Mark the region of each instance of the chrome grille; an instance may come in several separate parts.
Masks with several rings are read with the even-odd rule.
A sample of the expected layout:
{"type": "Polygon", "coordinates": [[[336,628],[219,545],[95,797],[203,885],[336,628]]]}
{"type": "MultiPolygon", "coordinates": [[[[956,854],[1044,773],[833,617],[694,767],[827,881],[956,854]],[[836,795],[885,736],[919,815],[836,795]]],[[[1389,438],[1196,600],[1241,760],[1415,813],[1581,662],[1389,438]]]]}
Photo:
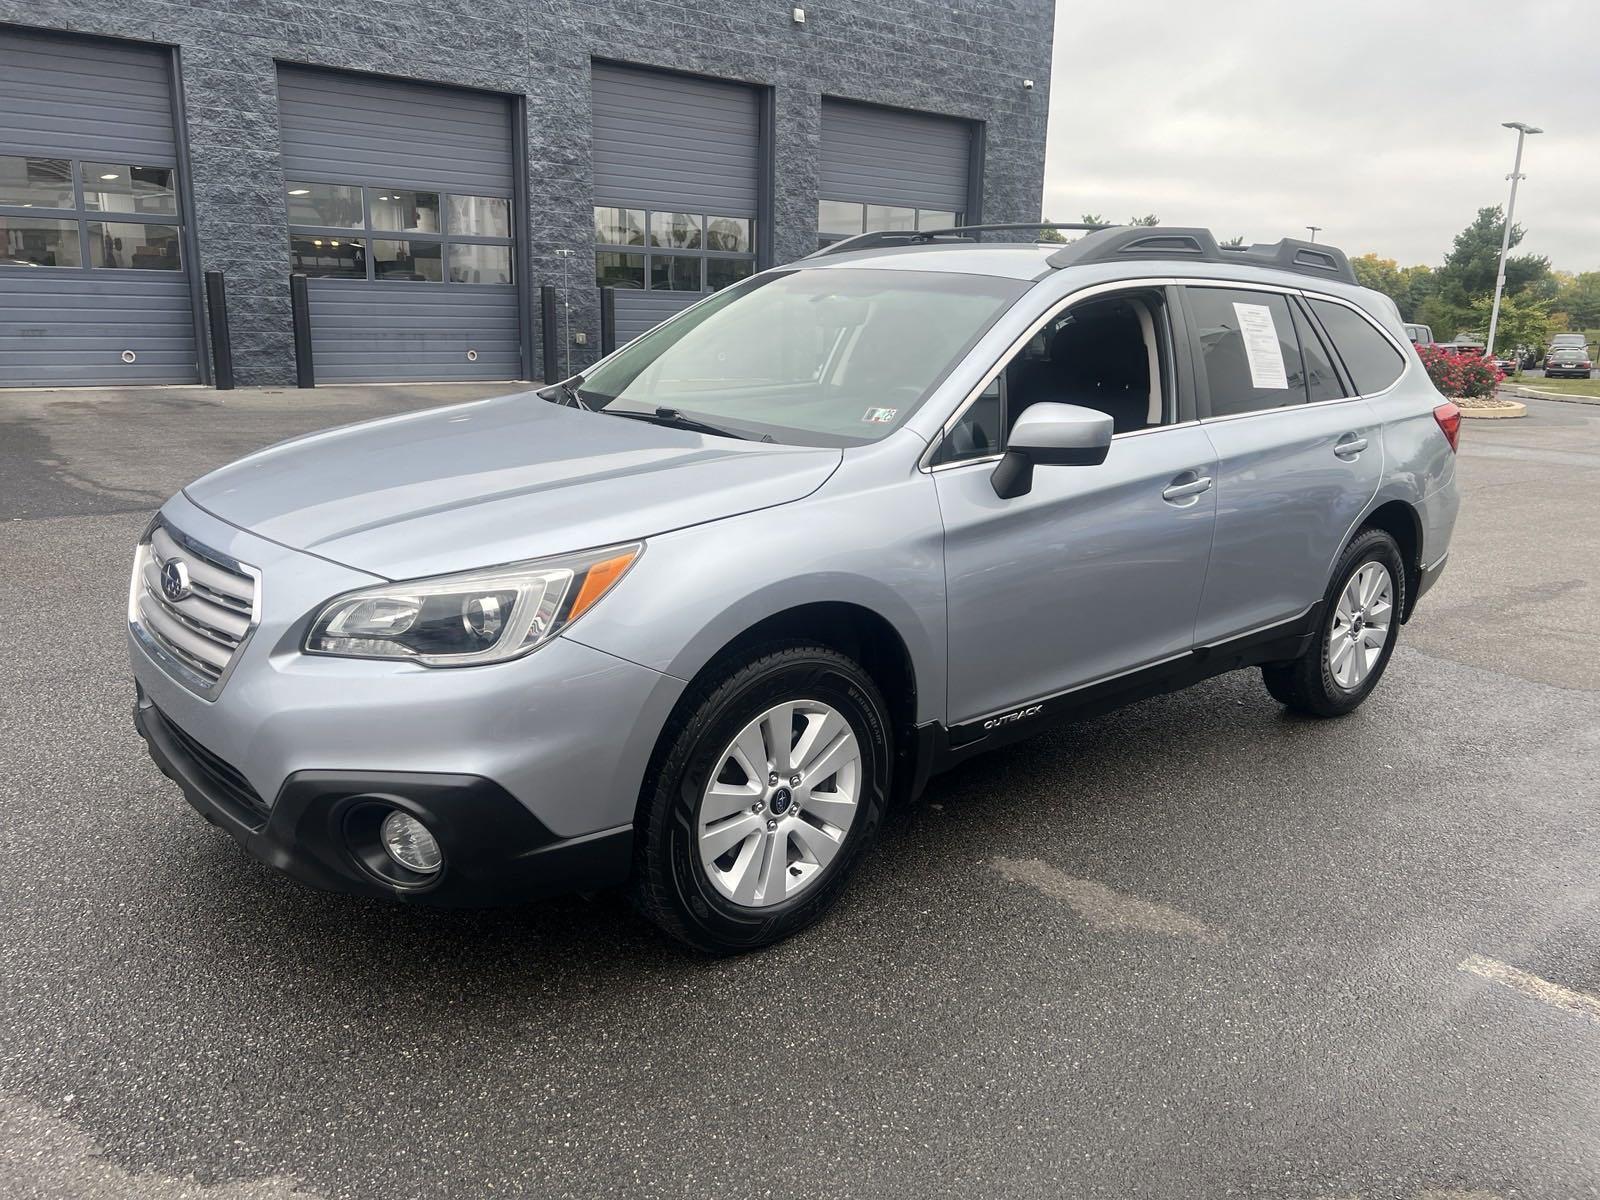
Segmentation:
{"type": "Polygon", "coordinates": [[[212,695],[221,687],[239,651],[256,624],[258,613],[259,576],[254,569],[201,545],[157,519],[138,548],[130,591],[129,619],[132,630],[170,674],[201,694],[212,695]],[[164,570],[182,584],[169,591],[162,585],[164,570]]]}

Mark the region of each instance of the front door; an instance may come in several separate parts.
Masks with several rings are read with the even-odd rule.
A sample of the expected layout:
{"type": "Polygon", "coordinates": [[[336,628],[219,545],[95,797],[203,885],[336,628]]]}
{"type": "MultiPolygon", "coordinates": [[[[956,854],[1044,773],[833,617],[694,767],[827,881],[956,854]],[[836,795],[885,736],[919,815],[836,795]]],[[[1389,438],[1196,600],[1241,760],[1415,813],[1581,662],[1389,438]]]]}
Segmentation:
{"type": "Polygon", "coordinates": [[[1203,484],[1215,476],[1215,456],[1203,431],[1191,425],[1116,437],[1105,462],[1097,466],[1037,467],[1029,494],[1003,501],[990,484],[994,462],[948,467],[935,475],[946,533],[945,556],[948,605],[949,721],[953,726],[1190,651],[1216,510],[1215,491],[1203,484]]]}

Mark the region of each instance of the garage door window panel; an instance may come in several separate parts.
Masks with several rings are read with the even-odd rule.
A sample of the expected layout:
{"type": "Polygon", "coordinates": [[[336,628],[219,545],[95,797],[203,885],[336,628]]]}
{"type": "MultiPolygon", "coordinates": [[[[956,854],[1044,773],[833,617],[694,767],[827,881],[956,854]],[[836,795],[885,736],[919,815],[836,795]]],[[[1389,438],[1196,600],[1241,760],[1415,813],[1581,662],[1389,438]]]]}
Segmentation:
{"type": "Polygon", "coordinates": [[[87,162],[82,163],[83,197],[86,211],[173,217],[179,213],[175,169],[171,167],[87,162]]]}
{"type": "Polygon", "coordinates": [[[181,269],[181,238],[178,226],[150,223],[126,223],[92,222],[88,226],[91,265],[97,268],[176,271],[181,269]]]}
{"type": "Polygon", "coordinates": [[[656,212],[651,214],[650,243],[652,247],[683,249],[701,249],[703,244],[702,216],[693,214],[656,212]]]}
{"type": "Polygon", "coordinates": [[[182,226],[172,218],[178,213],[175,167],[120,164],[49,157],[0,156],[0,229],[4,230],[0,267],[180,271],[182,267],[182,226]]]}
{"type": "Polygon", "coordinates": [[[331,229],[355,230],[364,227],[362,189],[356,186],[302,182],[289,182],[287,186],[288,221],[291,226],[303,226],[331,229]]]}
{"type": "Polygon", "coordinates": [[[291,236],[291,271],[316,278],[367,279],[367,256],[365,243],[362,239],[331,235],[298,234],[291,236]]]}
{"type": "Polygon", "coordinates": [[[463,243],[452,243],[449,249],[449,278],[452,283],[504,285],[512,282],[511,248],[507,246],[463,243]]]}
{"type": "Polygon", "coordinates": [[[0,156],[0,206],[70,210],[75,208],[73,173],[71,160],[63,158],[40,158],[17,156],[0,156]]]}
{"type": "Polygon", "coordinates": [[[372,228],[376,231],[438,234],[442,232],[440,221],[440,198],[438,193],[406,190],[368,188],[368,202],[372,228]]]}
{"type": "Polygon", "coordinates": [[[513,281],[513,240],[510,234],[511,200],[507,197],[444,193],[436,190],[385,185],[352,186],[302,181],[287,184],[292,271],[323,278],[367,279],[375,282],[461,285],[480,284],[507,285],[513,281]],[[346,231],[353,229],[361,235],[351,239],[346,231]]]}
{"type": "Polygon", "coordinates": [[[754,274],[754,222],[752,218],[604,206],[594,208],[597,286],[693,293],[716,290],[754,274]],[[638,247],[643,252],[625,252],[622,247],[638,247]]]}
{"type": "Polygon", "coordinates": [[[449,195],[448,200],[448,229],[452,235],[495,238],[508,240],[512,237],[510,199],[503,197],[464,195],[449,195]]]}
{"type": "Polygon", "coordinates": [[[379,280],[405,282],[443,282],[443,243],[438,241],[374,239],[372,246],[372,257],[375,278],[379,280]]]}
{"type": "Polygon", "coordinates": [[[842,239],[866,232],[879,232],[947,229],[961,225],[962,214],[956,211],[917,208],[908,206],[865,203],[820,198],[818,208],[819,245],[825,246],[842,239]]]}
{"type": "Polygon", "coordinates": [[[0,266],[27,268],[48,267],[82,267],[82,260],[78,222],[72,220],[0,214],[0,266]]]}
{"type": "Polygon", "coordinates": [[[646,277],[645,256],[640,254],[601,251],[596,254],[597,282],[600,287],[612,287],[629,290],[644,290],[646,277]]]}

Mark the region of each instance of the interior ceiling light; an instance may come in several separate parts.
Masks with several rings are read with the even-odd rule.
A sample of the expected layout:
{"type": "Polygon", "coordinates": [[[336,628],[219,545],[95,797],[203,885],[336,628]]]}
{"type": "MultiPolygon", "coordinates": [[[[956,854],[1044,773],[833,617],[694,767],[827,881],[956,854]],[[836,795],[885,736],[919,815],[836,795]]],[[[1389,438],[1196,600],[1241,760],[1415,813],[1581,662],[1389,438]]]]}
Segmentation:
{"type": "Polygon", "coordinates": [[[100,175],[100,180],[111,181],[120,178],[120,173],[106,173],[100,175]]]}
{"type": "Polygon", "coordinates": [[[291,189],[287,194],[291,196],[301,196],[309,194],[310,189],[306,188],[301,188],[297,189],[291,189]]]}

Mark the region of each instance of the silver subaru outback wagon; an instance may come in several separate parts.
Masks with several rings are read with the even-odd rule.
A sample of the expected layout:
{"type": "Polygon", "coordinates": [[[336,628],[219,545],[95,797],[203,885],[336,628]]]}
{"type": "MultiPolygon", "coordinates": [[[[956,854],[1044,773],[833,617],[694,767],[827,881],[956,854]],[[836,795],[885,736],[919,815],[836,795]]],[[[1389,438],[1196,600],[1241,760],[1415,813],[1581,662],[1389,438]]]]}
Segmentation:
{"type": "Polygon", "coordinates": [[[722,291],[554,387],[316,433],[254,454],[192,483],[163,506],[137,548],[128,611],[138,730],[192,805],[258,857],[310,885],[435,904],[482,904],[625,884],[647,917],[688,945],[718,954],[764,946],[813,922],[836,900],[892,803],[915,796],[938,770],[1055,722],[1249,667],[1284,706],[1323,718],[1351,712],[1380,681],[1403,624],[1444,567],[1458,504],[1454,465],[1460,414],[1433,389],[1389,301],[1359,287],[1339,250],[1293,241],[1226,251],[1204,229],[1101,229],[1066,245],[984,244],[981,230],[866,235],[722,291]]]}

